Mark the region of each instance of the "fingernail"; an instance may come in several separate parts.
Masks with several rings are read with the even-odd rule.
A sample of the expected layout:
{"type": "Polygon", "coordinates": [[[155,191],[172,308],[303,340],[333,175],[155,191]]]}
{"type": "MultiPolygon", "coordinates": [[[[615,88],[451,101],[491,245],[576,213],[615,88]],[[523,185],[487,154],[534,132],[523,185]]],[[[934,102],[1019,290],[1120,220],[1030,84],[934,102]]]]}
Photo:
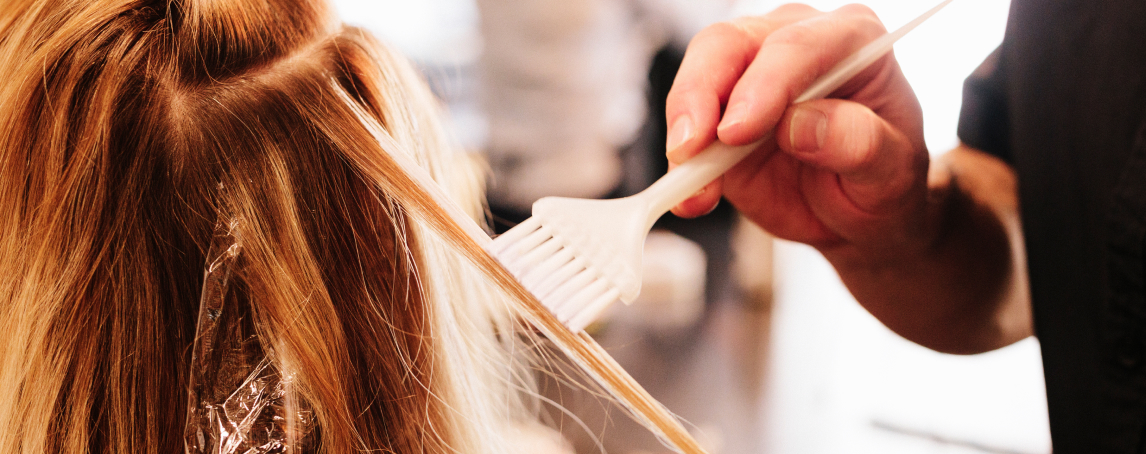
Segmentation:
{"type": "Polygon", "coordinates": [[[718,131],[721,131],[744,122],[748,114],[748,108],[745,102],[740,102],[727,108],[718,127],[718,131]]]}
{"type": "Polygon", "coordinates": [[[815,152],[823,146],[828,126],[828,119],[822,111],[807,107],[797,107],[792,116],[789,132],[789,139],[794,150],[802,152],[815,152]]]}
{"type": "MultiPolygon", "coordinates": [[[[704,213],[698,215],[697,217],[703,216],[707,215],[711,213],[716,209],[719,204],[719,199],[711,205],[704,213]]],[[[707,193],[709,186],[705,186],[699,190],[694,194],[689,199],[699,197],[707,193]]]]}
{"type": "Polygon", "coordinates": [[[687,115],[682,115],[675,120],[672,125],[666,141],[666,154],[671,156],[676,154],[677,149],[683,144],[693,138],[694,132],[693,124],[691,118],[687,115]]]}

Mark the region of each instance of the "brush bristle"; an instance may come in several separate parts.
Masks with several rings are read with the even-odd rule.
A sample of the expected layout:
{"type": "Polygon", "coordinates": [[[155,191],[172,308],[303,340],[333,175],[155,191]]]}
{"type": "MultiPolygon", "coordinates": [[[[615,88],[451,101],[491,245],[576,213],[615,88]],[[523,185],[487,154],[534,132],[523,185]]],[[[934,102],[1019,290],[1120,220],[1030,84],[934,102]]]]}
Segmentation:
{"type": "Polygon", "coordinates": [[[575,332],[582,330],[596,319],[599,314],[619,297],[620,292],[603,274],[577,253],[550,228],[543,225],[533,217],[496,238],[490,245],[488,250],[531,292],[563,323],[575,332]]]}

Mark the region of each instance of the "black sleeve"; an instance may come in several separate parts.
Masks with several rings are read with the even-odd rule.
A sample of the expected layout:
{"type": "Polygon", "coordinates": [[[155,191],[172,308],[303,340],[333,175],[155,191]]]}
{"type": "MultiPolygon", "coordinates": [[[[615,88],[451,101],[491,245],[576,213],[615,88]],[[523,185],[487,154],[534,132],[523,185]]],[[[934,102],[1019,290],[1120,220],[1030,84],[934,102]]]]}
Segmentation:
{"type": "Polygon", "coordinates": [[[1009,136],[1009,119],[1006,96],[1003,83],[1003,64],[1000,60],[1000,49],[996,48],[964,82],[963,93],[963,100],[957,132],[960,140],[967,145],[994,155],[1012,164],[1009,136]]]}

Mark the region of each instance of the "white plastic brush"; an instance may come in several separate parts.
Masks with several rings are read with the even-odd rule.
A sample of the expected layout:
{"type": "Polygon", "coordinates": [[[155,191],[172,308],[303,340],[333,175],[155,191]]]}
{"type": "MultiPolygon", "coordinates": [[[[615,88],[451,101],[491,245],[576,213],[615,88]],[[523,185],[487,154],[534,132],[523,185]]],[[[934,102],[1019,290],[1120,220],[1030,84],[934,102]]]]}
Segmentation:
{"type": "MultiPolygon", "coordinates": [[[[770,130],[762,139],[751,144],[733,147],[717,142],[661,178],[641,193],[621,199],[599,200],[547,197],[534,202],[532,217],[495,239],[486,248],[573,332],[581,331],[617,298],[630,304],[640,292],[644,240],[653,224],[659,217],[721,175],[773,136],[770,130]]],[[[842,61],[814,82],[794,103],[823,98],[890,51],[896,41],[952,1],[946,0],[905,25],[873,41],[842,61]]]]}

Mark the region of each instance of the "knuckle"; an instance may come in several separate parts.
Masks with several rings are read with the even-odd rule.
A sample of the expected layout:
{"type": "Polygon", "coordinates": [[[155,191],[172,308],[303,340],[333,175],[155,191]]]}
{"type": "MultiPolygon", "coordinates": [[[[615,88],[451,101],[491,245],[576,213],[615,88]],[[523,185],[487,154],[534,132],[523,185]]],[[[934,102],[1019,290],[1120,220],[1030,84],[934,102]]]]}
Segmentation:
{"type": "Polygon", "coordinates": [[[692,40],[693,45],[694,44],[727,35],[730,24],[727,22],[717,22],[706,26],[697,33],[692,40]]]}
{"type": "Polygon", "coordinates": [[[777,30],[767,37],[767,43],[774,45],[791,45],[804,46],[813,45],[817,40],[818,31],[809,24],[805,22],[797,22],[786,26],[777,30]]]}
{"type": "Polygon", "coordinates": [[[672,105],[688,103],[694,102],[694,98],[704,96],[710,93],[713,89],[705,84],[703,78],[687,77],[678,77],[673,83],[666,97],[666,103],[672,105]]]}
{"type": "Polygon", "coordinates": [[[802,14],[819,12],[816,9],[808,5],[799,3],[786,3],[774,9],[773,14],[785,15],[792,14],[802,14]]]}
{"type": "Polygon", "coordinates": [[[729,21],[717,22],[706,27],[699,32],[693,40],[693,43],[702,43],[712,41],[722,42],[730,40],[738,40],[752,37],[751,28],[751,18],[739,18],[729,21]]]}
{"type": "Polygon", "coordinates": [[[866,5],[857,3],[852,3],[840,7],[838,11],[845,14],[859,16],[865,16],[869,18],[877,18],[877,16],[873,10],[866,5]]]}
{"type": "Polygon", "coordinates": [[[767,36],[766,41],[770,44],[784,44],[805,46],[818,45],[823,39],[826,34],[832,34],[850,39],[858,39],[869,40],[886,33],[886,28],[872,10],[868,6],[852,3],[826,15],[818,16],[822,20],[804,21],[799,21],[788,24],[776,30],[767,36]]]}
{"type": "Polygon", "coordinates": [[[854,24],[854,31],[863,37],[872,38],[886,33],[886,29],[882,22],[871,8],[862,4],[848,4],[837,10],[838,13],[854,24]]]}

